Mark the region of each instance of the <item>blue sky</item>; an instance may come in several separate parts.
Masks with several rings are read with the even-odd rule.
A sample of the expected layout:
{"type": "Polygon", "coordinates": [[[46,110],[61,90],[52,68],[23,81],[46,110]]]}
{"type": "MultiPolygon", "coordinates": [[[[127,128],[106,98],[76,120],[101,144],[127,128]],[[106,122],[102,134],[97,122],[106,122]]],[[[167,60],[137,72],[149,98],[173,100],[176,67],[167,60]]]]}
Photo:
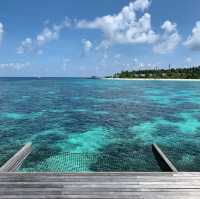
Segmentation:
{"type": "Polygon", "coordinates": [[[173,66],[190,66],[200,64],[200,16],[199,12],[200,4],[200,0],[193,0],[187,1],[175,0],[134,0],[136,1],[120,0],[61,0],[57,1],[53,0],[19,0],[8,0],[0,2],[0,76],[77,76],[108,75],[123,70],[128,70],[152,68],[156,66],[162,67],[166,67],[170,64],[173,66]]]}

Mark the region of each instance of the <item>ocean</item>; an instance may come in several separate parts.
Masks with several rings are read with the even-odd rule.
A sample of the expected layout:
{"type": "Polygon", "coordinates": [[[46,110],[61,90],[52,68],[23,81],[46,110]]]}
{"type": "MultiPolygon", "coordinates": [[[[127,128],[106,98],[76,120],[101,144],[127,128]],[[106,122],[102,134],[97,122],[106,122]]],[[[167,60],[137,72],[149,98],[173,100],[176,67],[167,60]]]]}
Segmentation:
{"type": "Polygon", "coordinates": [[[200,171],[200,82],[174,81],[127,81],[92,79],[73,78],[0,78],[0,166],[7,160],[22,146],[28,142],[32,142],[33,146],[33,151],[22,167],[20,171],[65,171],[71,172],[124,171],[160,171],[159,167],[150,147],[154,143],[158,144],[171,161],[172,161],[179,171],[200,171]]]}

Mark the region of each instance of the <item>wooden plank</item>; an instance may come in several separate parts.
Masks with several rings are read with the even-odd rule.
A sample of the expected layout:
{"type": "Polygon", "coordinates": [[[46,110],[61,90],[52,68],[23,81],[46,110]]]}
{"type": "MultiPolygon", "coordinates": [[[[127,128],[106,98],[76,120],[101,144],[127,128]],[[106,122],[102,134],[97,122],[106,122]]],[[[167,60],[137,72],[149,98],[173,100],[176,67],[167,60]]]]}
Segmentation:
{"type": "Polygon", "coordinates": [[[164,153],[159,147],[157,144],[153,144],[152,147],[153,152],[157,160],[159,165],[161,168],[162,169],[165,171],[178,172],[178,171],[174,165],[172,163],[167,157],[164,153]]]}
{"type": "Polygon", "coordinates": [[[64,198],[73,199],[119,199],[141,199],[200,199],[200,173],[175,173],[169,172],[169,176],[164,173],[139,173],[135,172],[133,173],[103,173],[102,175],[98,173],[88,174],[77,173],[72,175],[65,173],[1,173],[0,184],[0,199],[10,199],[8,198],[17,199],[40,199],[44,198],[53,199],[60,199],[64,198]]]}
{"type": "MultiPolygon", "coordinates": [[[[29,173],[23,172],[25,173],[13,172],[12,173],[6,172],[1,172],[0,174],[0,178],[9,178],[10,175],[11,177],[11,178],[20,176],[21,177],[29,177],[29,176],[33,177],[52,178],[59,178],[71,179],[69,178],[76,179],[84,179],[89,177],[90,179],[92,178],[96,179],[97,178],[104,178],[102,179],[109,178],[131,178],[146,177],[144,178],[153,177],[163,177],[168,176],[166,177],[171,177],[175,176],[175,173],[169,172],[125,172],[115,173],[111,172],[95,173],[70,173],[44,172],[35,172],[29,173]]],[[[176,176],[181,176],[186,175],[185,173],[181,172],[176,176]]],[[[191,174],[187,173],[187,175],[193,176],[195,177],[195,175],[191,174]]],[[[200,175],[196,175],[198,177],[200,177],[200,175]]]]}
{"type": "Polygon", "coordinates": [[[23,147],[13,156],[1,167],[0,168],[0,172],[12,172],[16,171],[20,167],[22,163],[27,157],[31,152],[32,150],[32,144],[30,143],[28,143],[23,147]]]}
{"type": "Polygon", "coordinates": [[[75,184],[69,185],[71,184],[53,183],[50,182],[46,184],[39,184],[41,183],[35,184],[23,184],[23,183],[19,185],[19,184],[9,186],[9,184],[1,185],[1,186],[0,190],[10,188],[14,189],[15,188],[23,188],[21,187],[28,188],[41,188],[39,189],[46,187],[56,188],[60,188],[64,187],[71,190],[74,189],[84,189],[88,188],[93,189],[97,188],[100,189],[100,188],[105,189],[141,189],[139,188],[148,189],[159,189],[157,188],[164,189],[200,189],[200,184],[193,183],[191,182],[187,184],[183,184],[183,181],[181,184],[181,182],[174,184],[172,182],[164,184],[160,184],[160,182],[158,182],[155,184],[145,184],[141,182],[137,184],[121,184],[120,182],[117,184],[92,184],[94,183],[86,184],[79,184],[73,185],[75,184]]]}
{"type": "Polygon", "coordinates": [[[3,176],[7,175],[11,175],[11,176],[20,174],[20,176],[25,175],[32,175],[36,176],[36,175],[40,176],[41,174],[47,176],[79,176],[77,177],[86,176],[106,176],[162,176],[171,175],[169,176],[175,175],[179,175],[177,174],[184,175],[182,174],[189,175],[195,175],[195,174],[199,176],[199,173],[197,172],[180,172],[176,174],[172,174],[171,172],[164,172],[166,173],[158,172],[93,172],[77,173],[72,173],[54,172],[34,172],[28,173],[24,172],[18,173],[20,172],[11,172],[13,173],[3,172],[5,173],[0,173],[0,177],[2,174],[3,176]]]}

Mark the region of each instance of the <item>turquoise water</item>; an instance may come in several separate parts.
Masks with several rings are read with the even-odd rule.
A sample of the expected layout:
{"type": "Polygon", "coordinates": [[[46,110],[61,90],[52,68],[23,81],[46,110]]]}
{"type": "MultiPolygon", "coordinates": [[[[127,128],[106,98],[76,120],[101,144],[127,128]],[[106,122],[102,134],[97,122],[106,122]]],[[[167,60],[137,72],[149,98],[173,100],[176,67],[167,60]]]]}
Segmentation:
{"type": "Polygon", "coordinates": [[[152,81],[136,81],[98,80],[71,78],[44,78],[39,79],[23,78],[0,78],[0,165],[6,160],[24,144],[31,141],[34,148],[32,155],[27,159],[22,169],[24,171],[50,171],[54,170],[65,171],[156,171],[160,170],[150,148],[152,143],[157,143],[169,157],[179,170],[188,171],[200,171],[200,82],[152,81]]]}

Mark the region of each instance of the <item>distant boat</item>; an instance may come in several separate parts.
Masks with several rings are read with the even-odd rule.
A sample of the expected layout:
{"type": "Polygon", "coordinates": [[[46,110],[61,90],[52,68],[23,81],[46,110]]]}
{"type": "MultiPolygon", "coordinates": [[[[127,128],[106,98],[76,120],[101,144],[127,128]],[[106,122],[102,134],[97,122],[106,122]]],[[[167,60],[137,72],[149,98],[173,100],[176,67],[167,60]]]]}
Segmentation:
{"type": "Polygon", "coordinates": [[[101,78],[96,76],[92,76],[88,79],[99,79],[101,78]]]}

